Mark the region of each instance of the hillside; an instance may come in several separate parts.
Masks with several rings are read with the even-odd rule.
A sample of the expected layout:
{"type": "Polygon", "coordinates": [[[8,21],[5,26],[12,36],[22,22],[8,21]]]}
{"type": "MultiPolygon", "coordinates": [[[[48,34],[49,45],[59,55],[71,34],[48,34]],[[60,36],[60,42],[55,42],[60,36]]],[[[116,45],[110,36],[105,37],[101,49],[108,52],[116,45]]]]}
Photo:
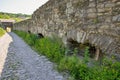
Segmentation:
{"type": "Polygon", "coordinates": [[[31,15],[23,14],[20,13],[16,14],[3,12],[0,12],[0,19],[13,19],[17,22],[22,20],[30,18],[31,15]]]}

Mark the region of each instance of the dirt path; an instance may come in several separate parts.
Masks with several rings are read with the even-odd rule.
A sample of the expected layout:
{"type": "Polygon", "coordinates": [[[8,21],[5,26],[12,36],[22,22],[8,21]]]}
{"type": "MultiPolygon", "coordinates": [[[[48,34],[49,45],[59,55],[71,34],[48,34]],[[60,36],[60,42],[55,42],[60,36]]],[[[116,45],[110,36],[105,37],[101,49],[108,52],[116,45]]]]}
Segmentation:
{"type": "Polygon", "coordinates": [[[9,33],[11,36],[10,36],[7,34],[3,36],[0,40],[0,65],[2,64],[2,66],[5,61],[5,63],[3,67],[0,66],[0,71],[1,71],[0,73],[1,75],[0,80],[65,80],[65,78],[63,78],[63,76],[56,71],[54,69],[53,63],[52,63],[47,59],[43,56],[40,56],[35,52],[27,45],[24,42],[24,41],[15,34],[13,33],[9,33]],[[2,45],[6,43],[6,45],[2,46],[2,45]],[[8,48],[8,53],[7,51],[8,48]],[[12,36],[12,38],[10,37],[12,36]],[[2,58],[1,56],[2,54],[2,58]]]}

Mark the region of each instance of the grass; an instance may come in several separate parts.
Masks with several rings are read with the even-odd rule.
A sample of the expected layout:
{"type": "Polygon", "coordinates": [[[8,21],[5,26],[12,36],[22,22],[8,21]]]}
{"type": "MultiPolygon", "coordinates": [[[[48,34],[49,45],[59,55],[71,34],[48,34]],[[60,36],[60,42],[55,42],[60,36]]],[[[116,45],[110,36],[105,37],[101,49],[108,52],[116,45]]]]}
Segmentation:
{"type": "Polygon", "coordinates": [[[19,31],[15,31],[16,35],[17,34],[24,39],[26,43],[27,43],[33,48],[40,54],[42,54],[48,57],[51,61],[55,62],[58,66],[57,67],[59,71],[66,72],[70,74],[71,76],[70,80],[120,80],[120,63],[118,62],[113,62],[112,59],[110,60],[106,58],[104,58],[101,65],[95,65],[91,67],[88,67],[89,53],[88,49],[89,49],[88,47],[86,48],[84,58],[85,59],[81,60],[77,57],[76,53],[77,51],[75,50],[73,55],[71,56],[66,56],[65,53],[67,49],[64,47],[60,39],[56,37],[51,38],[47,37],[41,39],[37,38],[37,36],[33,34],[29,34],[25,32],[19,31]]]}
{"type": "Polygon", "coordinates": [[[3,30],[0,26],[0,37],[4,35],[5,34],[5,30],[3,30]]]}

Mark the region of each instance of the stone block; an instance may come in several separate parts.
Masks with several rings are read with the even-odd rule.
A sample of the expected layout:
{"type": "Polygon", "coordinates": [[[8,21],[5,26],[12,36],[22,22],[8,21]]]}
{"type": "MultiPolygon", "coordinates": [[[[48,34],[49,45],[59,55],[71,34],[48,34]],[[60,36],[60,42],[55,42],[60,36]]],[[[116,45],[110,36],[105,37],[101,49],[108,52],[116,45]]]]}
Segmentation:
{"type": "Polygon", "coordinates": [[[89,0],[91,2],[95,0],[89,0]]]}
{"type": "Polygon", "coordinates": [[[116,5],[120,5],[120,2],[117,2],[116,5]]]}
{"type": "Polygon", "coordinates": [[[113,16],[112,20],[113,22],[120,21],[120,13],[119,15],[113,16]]]}
{"type": "Polygon", "coordinates": [[[104,6],[107,8],[110,8],[115,6],[115,4],[113,3],[108,3],[104,6]]]}
{"type": "Polygon", "coordinates": [[[84,43],[86,40],[87,33],[85,32],[84,31],[82,38],[81,39],[81,43],[84,43]]]}
{"type": "Polygon", "coordinates": [[[89,7],[92,8],[96,6],[95,3],[89,3],[89,7]]]}
{"type": "Polygon", "coordinates": [[[90,8],[86,11],[89,13],[95,13],[96,11],[96,9],[94,8],[90,8]]]}
{"type": "Polygon", "coordinates": [[[77,42],[80,43],[84,34],[82,31],[78,31],[80,32],[77,32],[77,42]]]}
{"type": "Polygon", "coordinates": [[[111,16],[107,17],[105,17],[105,22],[111,22],[111,16]]]}
{"type": "Polygon", "coordinates": [[[99,3],[97,6],[98,10],[100,8],[104,8],[105,4],[103,3],[99,3]]]}
{"type": "Polygon", "coordinates": [[[97,12],[98,10],[98,13],[102,13],[106,11],[105,10],[104,8],[98,8],[97,12]]]}
{"type": "Polygon", "coordinates": [[[71,30],[67,32],[67,34],[68,40],[70,38],[74,40],[78,39],[75,37],[77,37],[77,33],[76,30],[71,30]]]}
{"type": "Polygon", "coordinates": [[[72,3],[70,2],[67,3],[67,8],[68,8],[72,7],[72,3]]]}
{"type": "Polygon", "coordinates": [[[104,24],[100,26],[99,27],[99,28],[105,30],[105,29],[109,29],[110,28],[109,24],[104,24]]]}
{"type": "Polygon", "coordinates": [[[69,14],[73,13],[73,7],[68,8],[66,9],[66,13],[69,14]]]}
{"type": "Polygon", "coordinates": [[[95,13],[90,13],[86,16],[89,18],[96,18],[97,16],[97,14],[95,13]]]}
{"type": "Polygon", "coordinates": [[[103,16],[105,14],[101,13],[97,13],[98,16],[103,16]]]}

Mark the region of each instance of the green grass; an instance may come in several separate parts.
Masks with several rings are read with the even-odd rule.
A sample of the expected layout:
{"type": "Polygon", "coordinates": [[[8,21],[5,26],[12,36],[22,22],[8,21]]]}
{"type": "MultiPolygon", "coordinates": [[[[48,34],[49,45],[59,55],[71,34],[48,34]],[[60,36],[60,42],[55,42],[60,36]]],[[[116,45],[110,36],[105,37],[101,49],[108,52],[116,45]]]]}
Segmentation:
{"type": "Polygon", "coordinates": [[[55,62],[58,66],[57,67],[59,71],[66,72],[70,74],[71,76],[70,80],[120,80],[120,63],[118,62],[113,62],[112,60],[106,59],[108,58],[103,59],[103,61],[101,65],[95,65],[91,67],[88,67],[89,53],[88,48],[89,50],[88,46],[86,49],[84,59],[82,60],[79,59],[76,54],[77,51],[75,50],[73,55],[71,56],[66,56],[65,53],[67,49],[64,47],[60,39],[56,37],[51,38],[47,37],[40,39],[38,39],[36,35],[32,34],[29,34],[25,32],[19,31],[15,31],[15,33],[16,33],[25,40],[26,44],[27,43],[33,48],[40,54],[42,54],[48,57],[51,61],[55,62]]]}
{"type": "Polygon", "coordinates": [[[3,30],[0,26],[0,37],[4,35],[5,34],[5,30],[3,30]]]}

